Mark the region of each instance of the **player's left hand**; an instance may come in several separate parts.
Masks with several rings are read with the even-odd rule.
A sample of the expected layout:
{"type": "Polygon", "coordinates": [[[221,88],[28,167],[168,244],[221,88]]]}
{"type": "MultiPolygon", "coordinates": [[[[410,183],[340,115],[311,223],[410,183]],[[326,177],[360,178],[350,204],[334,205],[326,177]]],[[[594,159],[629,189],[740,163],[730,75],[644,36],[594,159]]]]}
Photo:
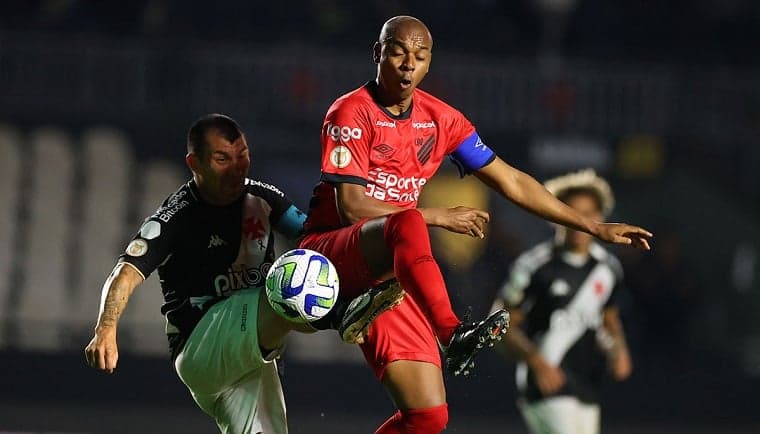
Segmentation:
{"type": "Polygon", "coordinates": [[[619,351],[609,359],[609,368],[613,378],[617,381],[622,381],[626,379],[631,375],[633,367],[630,355],[627,350],[619,351]]]}
{"type": "Polygon", "coordinates": [[[438,216],[435,226],[441,227],[455,233],[463,234],[482,239],[485,237],[485,225],[490,221],[490,215],[485,211],[469,207],[461,206],[442,209],[442,213],[438,216]]]}
{"type": "Polygon", "coordinates": [[[626,244],[633,245],[644,250],[650,250],[648,239],[652,237],[652,233],[640,227],[622,223],[598,223],[592,234],[604,241],[619,244],[626,244]]]}

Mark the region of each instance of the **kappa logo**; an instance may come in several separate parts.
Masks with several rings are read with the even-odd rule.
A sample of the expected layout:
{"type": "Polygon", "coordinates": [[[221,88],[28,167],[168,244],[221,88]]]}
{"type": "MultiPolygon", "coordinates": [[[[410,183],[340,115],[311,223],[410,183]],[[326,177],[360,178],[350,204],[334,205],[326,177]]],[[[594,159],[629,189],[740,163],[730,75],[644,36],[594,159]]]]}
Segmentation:
{"type": "Polygon", "coordinates": [[[217,235],[211,235],[207,248],[218,247],[225,245],[227,242],[217,235]]]}
{"type": "Polygon", "coordinates": [[[360,128],[352,128],[345,126],[341,126],[328,123],[326,128],[326,132],[334,142],[335,141],[347,142],[352,139],[361,139],[363,133],[360,128]]]}

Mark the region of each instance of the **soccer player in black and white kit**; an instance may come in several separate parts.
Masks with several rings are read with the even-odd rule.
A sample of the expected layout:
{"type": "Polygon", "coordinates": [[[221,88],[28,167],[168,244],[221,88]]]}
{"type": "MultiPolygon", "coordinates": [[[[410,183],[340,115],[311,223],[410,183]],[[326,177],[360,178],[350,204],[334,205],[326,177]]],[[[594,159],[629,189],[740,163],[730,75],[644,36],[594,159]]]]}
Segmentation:
{"type": "MultiPolygon", "coordinates": [[[[520,396],[518,404],[530,431],[535,434],[598,434],[600,429],[599,389],[607,371],[620,382],[631,374],[632,365],[616,303],[622,284],[622,269],[617,259],[585,233],[557,226],[555,239],[538,245],[521,255],[514,263],[509,277],[500,292],[493,309],[507,307],[511,315],[513,327],[504,339],[504,345],[518,360],[516,380],[520,396]]],[[[613,209],[614,198],[608,183],[592,170],[584,170],[547,181],[545,187],[561,200],[588,218],[600,221],[613,209]]]]}
{"type": "MultiPolygon", "coordinates": [[[[244,135],[235,121],[225,115],[211,114],[197,120],[188,132],[186,162],[194,177],[168,197],[152,216],[147,218],[118,261],[104,285],[95,335],[85,350],[88,362],[92,367],[112,373],[116,367],[118,356],[116,337],[117,323],[133,290],[154,270],[158,270],[165,302],[160,310],[165,316],[170,352],[177,373],[201,408],[214,418],[223,433],[287,433],[284,398],[275,362],[288,331],[315,332],[313,325],[290,322],[279,316],[261,296],[267,272],[274,260],[274,230],[294,241],[301,233],[305,216],[276,186],[247,178],[250,165],[249,149],[244,135]]],[[[381,312],[400,300],[404,293],[396,289],[367,291],[342,308],[334,324],[364,328],[381,312]]]]}

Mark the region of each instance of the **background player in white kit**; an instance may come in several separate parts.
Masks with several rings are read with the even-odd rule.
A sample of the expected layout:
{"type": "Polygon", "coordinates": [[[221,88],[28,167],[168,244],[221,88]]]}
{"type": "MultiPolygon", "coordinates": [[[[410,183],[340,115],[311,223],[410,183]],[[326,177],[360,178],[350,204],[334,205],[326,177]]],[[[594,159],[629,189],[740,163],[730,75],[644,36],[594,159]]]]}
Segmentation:
{"type": "MultiPolygon", "coordinates": [[[[165,301],[161,309],[166,318],[170,352],[177,374],[190,390],[197,404],[215,420],[223,433],[287,434],[285,404],[275,361],[288,331],[314,332],[312,325],[290,322],[276,314],[261,297],[267,271],[274,261],[274,229],[294,241],[301,233],[305,217],[277,187],[246,177],[250,167],[249,149],[244,135],[235,121],[225,115],[211,114],[197,120],[188,133],[186,162],[194,177],[168,197],[153,215],[146,219],[104,284],[95,335],[85,350],[89,365],[112,374],[119,358],[116,337],[117,323],[133,290],[157,267],[165,301]]],[[[351,306],[333,307],[331,324],[363,330],[382,311],[399,300],[403,293],[398,287],[387,290],[373,289],[352,300],[351,306]]]]}
{"type": "MultiPolygon", "coordinates": [[[[597,434],[600,428],[599,390],[607,371],[620,382],[631,374],[632,365],[616,303],[621,288],[622,270],[618,261],[588,234],[557,226],[555,239],[538,245],[521,255],[514,263],[509,277],[496,299],[493,309],[507,307],[511,315],[513,327],[504,339],[504,346],[519,360],[516,379],[520,397],[518,404],[530,431],[535,434],[597,434]]],[[[612,211],[614,200],[609,184],[591,169],[555,178],[544,183],[547,190],[588,218],[600,221],[612,211]]]]}

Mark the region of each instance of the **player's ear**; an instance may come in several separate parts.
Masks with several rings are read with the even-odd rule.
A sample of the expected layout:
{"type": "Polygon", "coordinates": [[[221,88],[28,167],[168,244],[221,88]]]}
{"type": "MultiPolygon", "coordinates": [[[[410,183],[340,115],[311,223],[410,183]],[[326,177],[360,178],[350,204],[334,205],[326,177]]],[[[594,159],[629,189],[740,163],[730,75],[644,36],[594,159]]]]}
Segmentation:
{"type": "Polygon", "coordinates": [[[200,163],[197,156],[193,153],[187,153],[185,158],[186,164],[190,170],[194,172],[198,172],[199,167],[200,163]]]}
{"type": "Polygon", "coordinates": [[[374,46],[373,47],[373,62],[376,64],[380,64],[382,46],[381,46],[380,42],[375,42],[374,46]]]}

